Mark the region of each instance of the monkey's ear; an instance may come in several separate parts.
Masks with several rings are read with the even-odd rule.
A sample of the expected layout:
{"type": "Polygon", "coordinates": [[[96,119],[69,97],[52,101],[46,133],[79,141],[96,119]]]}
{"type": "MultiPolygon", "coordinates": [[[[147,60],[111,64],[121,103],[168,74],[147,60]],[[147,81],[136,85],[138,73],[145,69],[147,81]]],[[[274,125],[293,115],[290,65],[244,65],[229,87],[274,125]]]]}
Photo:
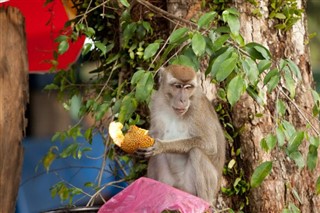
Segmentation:
{"type": "Polygon", "coordinates": [[[157,72],[158,77],[158,81],[159,83],[162,82],[163,79],[165,74],[165,67],[160,67],[158,73],[157,72]]]}

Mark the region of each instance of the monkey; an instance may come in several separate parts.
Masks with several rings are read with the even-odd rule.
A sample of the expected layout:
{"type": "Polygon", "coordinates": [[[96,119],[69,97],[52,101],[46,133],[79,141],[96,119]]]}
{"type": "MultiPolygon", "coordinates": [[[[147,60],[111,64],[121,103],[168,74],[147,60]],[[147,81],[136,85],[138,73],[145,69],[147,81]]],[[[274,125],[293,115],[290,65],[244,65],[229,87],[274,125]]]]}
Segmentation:
{"type": "Polygon", "coordinates": [[[203,92],[199,83],[199,75],[190,67],[179,65],[170,65],[159,71],[159,89],[153,93],[150,104],[150,124],[149,135],[155,138],[155,144],[150,148],[140,148],[136,153],[148,159],[147,177],[157,180],[199,197],[214,205],[217,193],[220,188],[220,181],[225,160],[225,139],[223,130],[216,113],[212,105],[203,92]]]}

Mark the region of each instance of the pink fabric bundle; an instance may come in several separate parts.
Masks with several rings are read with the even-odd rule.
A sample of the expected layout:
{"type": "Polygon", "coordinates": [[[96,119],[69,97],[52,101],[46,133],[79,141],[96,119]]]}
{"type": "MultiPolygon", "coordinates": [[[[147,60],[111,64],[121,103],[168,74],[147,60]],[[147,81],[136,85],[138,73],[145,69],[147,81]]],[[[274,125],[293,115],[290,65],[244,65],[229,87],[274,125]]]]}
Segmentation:
{"type": "Polygon", "coordinates": [[[116,195],[103,205],[100,209],[98,213],[159,213],[165,210],[177,210],[183,213],[202,213],[209,209],[210,205],[205,201],[195,196],[185,192],[172,187],[166,184],[156,181],[152,179],[142,177],[134,182],[122,191],[116,195]]]}

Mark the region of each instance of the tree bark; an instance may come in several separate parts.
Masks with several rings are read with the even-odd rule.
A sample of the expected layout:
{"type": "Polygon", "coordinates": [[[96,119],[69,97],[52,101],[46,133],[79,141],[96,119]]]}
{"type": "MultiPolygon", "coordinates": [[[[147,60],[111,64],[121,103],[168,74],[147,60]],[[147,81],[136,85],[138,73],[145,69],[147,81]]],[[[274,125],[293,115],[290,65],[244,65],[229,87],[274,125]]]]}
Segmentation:
{"type": "MultiPolygon", "coordinates": [[[[244,127],[244,131],[240,134],[240,145],[242,153],[243,164],[246,174],[250,177],[253,171],[262,161],[273,160],[273,169],[271,173],[261,186],[250,191],[249,197],[250,203],[248,212],[280,212],[287,207],[290,202],[295,204],[303,212],[320,212],[320,197],[315,194],[315,182],[320,173],[318,166],[315,172],[311,173],[305,168],[300,171],[289,158],[285,155],[283,150],[275,149],[271,153],[267,153],[260,148],[260,140],[268,134],[273,132],[276,124],[275,113],[275,103],[277,91],[267,97],[267,105],[263,108],[256,103],[246,94],[239,103],[233,108],[233,121],[235,126],[239,127],[244,127]],[[254,115],[258,113],[262,113],[263,117],[257,119],[254,115]]],[[[243,0],[236,0],[234,4],[240,13],[241,32],[246,42],[258,42],[269,48],[270,51],[276,61],[281,58],[288,58],[292,60],[299,66],[302,76],[302,82],[297,88],[294,102],[298,105],[296,106],[288,101],[288,115],[286,119],[294,124],[297,129],[302,129],[307,124],[306,119],[301,115],[303,114],[318,128],[318,121],[312,118],[313,97],[311,93],[312,85],[314,84],[312,74],[310,67],[309,52],[309,47],[304,44],[308,40],[307,21],[305,13],[301,19],[295,24],[292,29],[286,32],[278,30],[274,27],[274,22],[269,20],[269,15],[268,0],[257,1],[263,17],[255,17],[251,12],[254,6],[247,1],[243,0]]],[[[305,10],[306,6],[306,0],[297,0],[299,7],[305,10]]],[[[301,152],[305,154],[309,151],[306,141],[301,147],[301,152]]],[[[312,135],[316,134],[310,129],[312,135]]]]}
{"type": "MultiPolygon", "coordinates": [[[[320,197],[315,194],[315,182],[320,173],[320,169],[318,165],[316,171],[311,173],[306,168],[299,170],[292,161],[285,154],[283,150],[278,149],[274,150],[270,153],[266,153],[260,146],[260,140],[269,133],[273,133],[276,124],[275,113],[275,103],[278,93],[276,92],[267,97],[267,105],[263,107],[259,105],[248,95],[244,95],[237,105],[232,110],[233,122],[236,127],[245,129],[241,133],[239,139],[239,143],[242,153],[242,165],[249,180],[255,168],[262,162],[270,160],[274,162],[272,172],[265,180],[260,187],[251,190],[249,194],[249,204],[246,210],[248,212],[280,212],[291,203],[300,208],[301,212],[320,212],[320,197]],[[260,113],[264,116],[260,118],[253,116],[260,113]]],[[[286,119],[294,124],[297,130],[305,127],[307,123],[305,116],[310,120],[317,129],[319,128],[318,121],[312,117],[313,98],[311,92],[314,83],[310,66],[309,53],[309,47],[304,44],[308,40],[307,23],[306,14],[304,13],[301,19],[293,26],[291,30],[285,32],[278,30],[274,27],[275,23],[269,19],[269,15],[268,0],[258,1],[262,17],[254,16],[251,11],[256,8],[252,4],[245,0],[237,0],[233,3],[240,13],[241,33],[244,38],[246,43],[251,42],[255,42],[260,43],[269,48],[276,62],[281,58],[288,58],[292,60],[299,66],[302,76],[302,83],[297,87],[295,100],[296,106],[288,101],[288,115],[286,119]]],[[[177,15],[182,18],[188,19],[200,13],[200,5],[201,1],[190,0],[186,1],[168,0],[167,3],[168,12],[177,15]]],[[[305,159],[309,149],[306,142],[300,147],[305,159]]],[[[299,7],[305,10],[306,6],[306,0],[297,0],[299,7]]],[[[224,203],[230,207],[236,207],[237,203],[233,206],[228,198],[224,198],[224,203]]],[[[212,88],[208,89],[204,88],[209,97],[214,97],[212,88]]],[[[310,130],[313,135],[318,134],[310,130]]]]}
{"type": "Polygon", "coordinates": [[[24,18],[17,9],[8,7],[6,9],[2,7],[0,10],[0,71],[0,204],[1,212],[15,212],[15,203],[18,192],[23,158],[23,151],[21,141],[24,135],[26,124],[26,120],[24,116],[26,105],[28,101],[28,66],[26,46],[26,40],[24,24],[24,18]]]}

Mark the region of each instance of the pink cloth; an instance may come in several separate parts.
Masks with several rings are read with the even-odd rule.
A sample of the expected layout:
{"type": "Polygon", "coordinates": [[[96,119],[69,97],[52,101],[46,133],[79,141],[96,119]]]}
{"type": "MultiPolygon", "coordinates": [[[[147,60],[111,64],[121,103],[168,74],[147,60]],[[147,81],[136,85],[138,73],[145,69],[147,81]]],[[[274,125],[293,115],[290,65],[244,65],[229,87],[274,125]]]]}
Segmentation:
{"type": "Polygon", "coordinates": [[[165,210],[178,210],[182,213],[202,213],[209,209],[210,205],[205,201],[195,196],[185,192],[172,187],[166,184],[156,181],[152,179],[142,177],[135,181],[122,191],[116,195],[103,205],[98,212],[99,213],[159,213],[165,210]]]}

